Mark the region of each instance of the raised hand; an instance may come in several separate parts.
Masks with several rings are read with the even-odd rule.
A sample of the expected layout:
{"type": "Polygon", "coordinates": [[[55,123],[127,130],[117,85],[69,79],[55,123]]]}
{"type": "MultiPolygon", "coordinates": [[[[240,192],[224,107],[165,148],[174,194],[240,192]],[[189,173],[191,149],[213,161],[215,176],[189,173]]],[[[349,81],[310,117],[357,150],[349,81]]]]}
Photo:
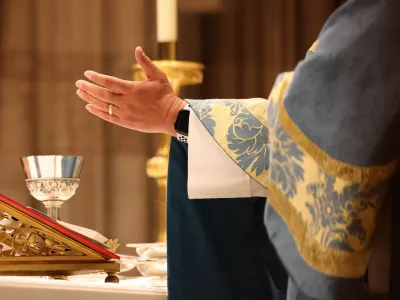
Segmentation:
{"type": "Polygon", "coordinates": [[[76,82],[78,96],[88,103],[85,108],[91,113],[106,121],[125,127],[143,132],[156,133],[163,133],[175,135],[173,126],[179,111],[185,106],[185,102],[175,95],[169,82],[166,76],[150,59],[139,46],[135,52],[136,59],[138,63],[147,75],[147,79],[140,82],[129,81],[97,73],[93,71],[87,71],[83,74],[95,84],[82,80],[76,82]]]}

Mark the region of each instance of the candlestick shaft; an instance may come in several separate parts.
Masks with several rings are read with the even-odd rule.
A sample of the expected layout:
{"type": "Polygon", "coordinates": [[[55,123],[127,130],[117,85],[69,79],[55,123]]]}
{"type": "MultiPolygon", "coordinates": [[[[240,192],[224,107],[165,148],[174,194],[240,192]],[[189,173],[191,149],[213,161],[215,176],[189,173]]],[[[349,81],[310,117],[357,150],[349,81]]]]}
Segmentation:
{"type": "Polygon", "coordinates": [[[158,43],[158,59],[161,60],[176,60],[177,54],[177,43],[175,42],[165,42],[161,43],[158,43]]]}

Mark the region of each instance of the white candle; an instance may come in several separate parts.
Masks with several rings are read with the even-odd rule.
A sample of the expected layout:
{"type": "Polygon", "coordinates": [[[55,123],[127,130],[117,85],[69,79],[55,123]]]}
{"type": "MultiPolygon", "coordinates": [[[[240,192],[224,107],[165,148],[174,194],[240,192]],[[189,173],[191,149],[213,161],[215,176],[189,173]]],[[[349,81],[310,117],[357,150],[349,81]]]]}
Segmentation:
{"type": "Polygon", "coordinates": [[[177,42],[177,0],[157,0],[157,41],[161,43],[162,42],[177,42]]]}

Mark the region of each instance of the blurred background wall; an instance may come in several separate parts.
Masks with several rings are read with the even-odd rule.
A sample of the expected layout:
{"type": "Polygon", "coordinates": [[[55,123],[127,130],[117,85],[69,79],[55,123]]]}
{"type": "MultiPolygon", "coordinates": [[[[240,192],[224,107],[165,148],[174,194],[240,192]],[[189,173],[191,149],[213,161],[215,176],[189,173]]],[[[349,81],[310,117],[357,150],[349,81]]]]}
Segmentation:
{"type": "MultiPolygon", "coordinates": [[[[24,182],[24,176],[19,161],[20,156],[45,154],[84,155],[86,159],[78,192],[61,210],[62,220],[94,229],[112,238],[119,238],[122,245],[131,242],[153,242],[156,237],[153,226],[156,186],[145,174],[146,160],[154,154],[156,137],[113,126],[91,116],[84,108],[85,103],[75,95],[75,81],[83,78],[83,71],[90,69],[126,79],[132,78],[131,66],[134,62],[134,48],[140,44],[152,58],[156,58],[155,0],[0,0],[0,192],[25,204],[42,209],[42,205],[30,196],[24,182]]],[[[292,69],[316,38],[321,27],[329,15],[343,1],[335,0],[179,0],[179,44],[178,55],[180,59],[198,61],[206,64],[204,85],[183,90],[183,97],[200,98],[230,97],[228,98],[267,97],[276,75],[280,72],[292,69]]]]}

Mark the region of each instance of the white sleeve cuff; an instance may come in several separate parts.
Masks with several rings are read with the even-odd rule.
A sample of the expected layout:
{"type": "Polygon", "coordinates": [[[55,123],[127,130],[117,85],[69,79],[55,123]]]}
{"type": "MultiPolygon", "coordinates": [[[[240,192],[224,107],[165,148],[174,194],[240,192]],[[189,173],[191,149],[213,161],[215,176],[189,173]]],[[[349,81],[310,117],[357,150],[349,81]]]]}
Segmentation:
{"type": "Polygon", "coordinates": [[[234,162],[215,141],[192,110],[190,115],[189,126],[188,151],[188,195],[190,199],[242,198],[255,197],[266,197],[266,189],[253,179],[234,162]]]}

